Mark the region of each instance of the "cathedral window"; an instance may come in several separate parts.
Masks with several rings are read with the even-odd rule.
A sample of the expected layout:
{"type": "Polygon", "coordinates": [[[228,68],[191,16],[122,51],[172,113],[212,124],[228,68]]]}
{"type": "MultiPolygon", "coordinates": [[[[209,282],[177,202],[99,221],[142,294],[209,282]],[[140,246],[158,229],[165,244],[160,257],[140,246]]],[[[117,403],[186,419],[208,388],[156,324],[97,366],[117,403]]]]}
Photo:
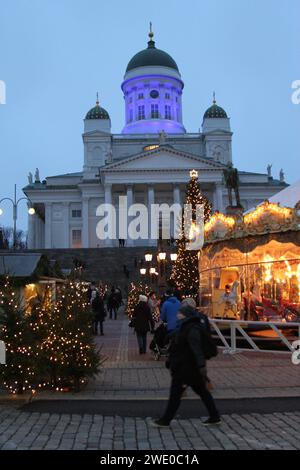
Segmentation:
{"type": "Polygon", "coordinates": [[[165,95],[165,99],[168,99],[169,101],[170,97],[170,93],[166,93],[165,95]]]}
{"type": "Polygon", "coordinates": [[[145,106],[138,106],[138,120],[141,120],[145,119],[145,106]]]}
{"type": "Polygon", "coordinates": [[[156,99],[159,97],[159,92],[156,90],[151,90],[150,95],[151,98],[156,99]]]}
{"type": "Polygon", "coordinates": [[[133,120],[133,111],[131,108],[129,111],[129,122],[132,122],[133,120]]]}
{"type": "Polygon", "coordinates": [[[151,118],[154,119],[159,118],[159,111],[158,104],[152,104],[151,107],[151,118]]]}
{"type": "Polygon", "coordinates": [[[144,99],[144,94],[143,93],[139,93],[138,96],[139,101],[140,99],[144,99]]]}
{"type": "Polygon", "coordinates": [[[72,231],[72,248],[81,248],[82,244],[82,231],[79,229],[75,229],[73,230],[72,231]]]}
{"type": "Polygon", "coordinates": [[[171,114],[171,106],[167,105],[165,105],[165,119],[171,120],[172,119],[171,114]]]}
{"type": "Polygon", "coordinates": [[[75,209],[73,210],[72,211],[72,218],[81,218],[82,216],[82,211],[79,209],[75,209]]]}

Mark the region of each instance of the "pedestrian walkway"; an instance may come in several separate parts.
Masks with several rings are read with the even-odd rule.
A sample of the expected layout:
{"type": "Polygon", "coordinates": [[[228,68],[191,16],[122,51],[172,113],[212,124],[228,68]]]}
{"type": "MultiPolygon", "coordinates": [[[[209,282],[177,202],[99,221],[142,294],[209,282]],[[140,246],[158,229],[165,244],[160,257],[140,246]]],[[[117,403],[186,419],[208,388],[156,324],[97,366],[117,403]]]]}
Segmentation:
{"type": "Polygon", "coordinates": [[[159,408],[157,400],[167,399],[170,381],[169,372],[165,367],[163,360],[156,362],[150,353],[139,356],[135,334],[128,327],[128,319],[120,312],[118,320],[106,320],[105,325],[105,336],[97,336],[96,342],[106,360],[102,372],[80,393],[41,392],[27,409],[19,409],[20,402],[11,400],[0,406],[0,449],[54,449],[143,450],[266,449],[300,449],[300,411],[290,412],[291,407],[274,408],[282,412],[271,413],[273,407],[263,406],[263,414],[253,413],[251,407],[246,409],[239,398],[300,397],[300,381],[299,366],[292,365],[290,355],[246,353],[231,355],[220,355],[209,362],[209,375],[214,385],[214,396],[218,399],[234,399],[234,413],[224,411],[222,426],[204,428],[197,410],[190,415],[184,413],[184,403],[191,405],[196,397],[189,392],[180,411],[182,418],[174,420],[169,429],[152,428],[148,414],[137,412],[137,400],[147,401],[151,416],[159,408]],[[72,400],[76,414],[57,405],[53,400],[72,400]],[[128,409],[118,415],[116,410],[120,408],[116,400],[126,401],[128,409]],[[109,411],[100,415],[96,410],[99,403],[103,403],[104,399],[109,411]],[[34,405],[43,404],[41,409],[34,412],[34,405]],[[94,399],[95,406],[89,401],[94,399]]]}
{"type": "MultiPolygon", "coordinates": [[[[107,319],[104,324],[104,336],[97,336],[96,340],[97,346],[101,351],[101,355],[106,358],[102,371],[95,379],[90,381],[87,387],[79,393],[70,393],[44,392],[38,394],[37,399],[66,399],[103,400],[120,399],[124,400],[141,399],[146,400],[165,399],[168,395],[170,380],[170,373],[165,367],[163,358],[156,362],[150,350],[146,355],[139,355],[136,337],[132,329],[128,327],[128,320],[123,311],[120,311],[117,320],[107,319]]],[[[221,399],[279,397],[300,397],[300,366],[292,365],[290,354],[282,355],[283,354],[245,352],[232,355],[224,355],[221,349],[219,355],[208,363],[209,376],[214,386],[214,398],[221,399]]],[[[192,391],[188,391],[187,399],[192,399],[196,398],[192,391]]],[[[148,344],[152,337],[149,333],[148,338],[148,344]]]]}
{"type": "MultiPolygon", "coordinates": [[[[128,319],[123,314],[119,314],[119,320],[106,320],[105,325],[105,336],[96,338],[97,344],[106,358],[103,371],[95,380],[91,381],[85,390],[75,397],[83,397],[87,399],[133,399],[161,399],[167,397],[170,381],[169,371],[165,367],[163,358],[156,362],[150,350],[146,355],[139,355],[136,337],[132,329],[128,327],[128,319]]],[[[300,396],[300,366],[292,365],[290,354],[256,353],[252,352],[229,355],[224,355],[220,349],[219,355],[208,363],[209,375],[214,386],[214,396],[221,399],[277,397],[300,396]]],[[[193,393],[189,391],[188,398],[196,398],[193,393]]],[[[148,338],[148,344],[152,337],[149,333],[148,338]]]]}

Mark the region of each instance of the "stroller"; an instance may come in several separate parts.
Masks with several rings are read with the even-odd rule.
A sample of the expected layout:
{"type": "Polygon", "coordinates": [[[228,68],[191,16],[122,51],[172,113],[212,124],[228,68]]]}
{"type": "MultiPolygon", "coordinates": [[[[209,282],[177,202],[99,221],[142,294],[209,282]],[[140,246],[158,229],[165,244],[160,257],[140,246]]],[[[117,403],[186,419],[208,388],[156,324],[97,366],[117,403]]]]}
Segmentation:
{"type": "Polygon", "coordinates": [[[167,329],[166,324],[162,323],[154,332],[154,336],[149,346],[150,350],[152,350],[154,354],[154,358],[157,362],[159,360],[161,356],[167,357],[166,356],[168,355],[169,341],[168,333],[167,329]]]}

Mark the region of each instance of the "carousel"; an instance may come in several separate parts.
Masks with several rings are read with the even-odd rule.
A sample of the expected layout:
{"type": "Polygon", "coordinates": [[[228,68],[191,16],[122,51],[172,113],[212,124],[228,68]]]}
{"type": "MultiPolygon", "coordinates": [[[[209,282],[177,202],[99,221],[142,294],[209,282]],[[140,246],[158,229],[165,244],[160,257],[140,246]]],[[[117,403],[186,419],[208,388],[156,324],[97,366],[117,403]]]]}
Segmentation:
{"type": "Polygon", "coordinates": [[[282,207],[277,203],[266,201],[264,203],[246,214],[238,213],[229,216],[216,212],[205,226],[205,243],[199,257],[200,287],[200,307],[210,318],[256,321],[300,322],[300,201],[293,207],[282,207]]]}

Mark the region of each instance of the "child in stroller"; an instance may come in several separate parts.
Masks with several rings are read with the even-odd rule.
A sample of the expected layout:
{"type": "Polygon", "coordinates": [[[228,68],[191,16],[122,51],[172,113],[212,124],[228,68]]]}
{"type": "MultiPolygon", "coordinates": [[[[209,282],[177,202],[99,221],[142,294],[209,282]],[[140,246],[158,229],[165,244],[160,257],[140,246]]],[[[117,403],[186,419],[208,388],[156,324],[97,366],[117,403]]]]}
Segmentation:
{"type": "Polygon", "coordinates": [[[169,341],[168,333],[166,325],[167,324],[161,323],[156,330],[155,329],[154,335],[149,347],[153,352],[154,354],[154,359],[158,361],[159,360],[161,356],[167,356],[168,353],[169,341]]]}

